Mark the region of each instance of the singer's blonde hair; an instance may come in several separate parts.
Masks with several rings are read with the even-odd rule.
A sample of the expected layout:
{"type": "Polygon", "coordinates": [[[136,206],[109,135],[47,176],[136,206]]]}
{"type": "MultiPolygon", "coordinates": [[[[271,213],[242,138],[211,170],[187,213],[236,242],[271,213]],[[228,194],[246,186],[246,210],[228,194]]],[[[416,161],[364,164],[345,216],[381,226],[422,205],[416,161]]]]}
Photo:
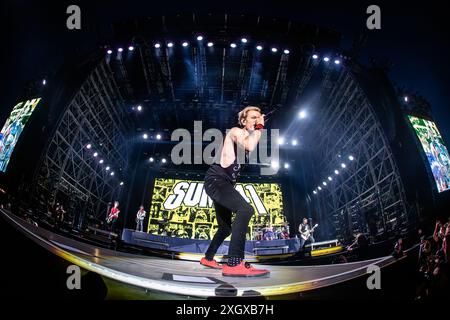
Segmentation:
{"type": "Polygon", "coordinates": [[[261,111],[259,107],[253,106],[248,106],[246,107],[238,113],[238,122],[239,126],[243,127],[245,125],[241,122],[246,118],[249,111],[257,111],[257,112],[261,113],[261,111]]]}

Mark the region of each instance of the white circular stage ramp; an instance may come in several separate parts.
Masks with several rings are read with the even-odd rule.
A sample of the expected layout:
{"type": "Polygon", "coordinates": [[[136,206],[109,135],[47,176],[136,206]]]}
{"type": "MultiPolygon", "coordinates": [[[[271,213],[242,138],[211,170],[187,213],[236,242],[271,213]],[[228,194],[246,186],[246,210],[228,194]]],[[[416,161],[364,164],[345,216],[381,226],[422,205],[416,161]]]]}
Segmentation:
{"type": "Polygon", "coordinates": [[[393,257],[389,256],[359,262],[317,266],[278,266],[258,264],[258,266],[270,270],[270,276],[247,278],[223,277],[220,270],[211,269],[204,267],[197,262],[191,261],[173,260],[165,258],[137,255],[101,248],[58,235],[42,228],[33,225],[1,208],[2,217],[25,235],[43,247],[64,259],[85,269],[124,284],[175,295],[203,298],[216,297],[271,297],[292,294],[333,285],[366,275],[368,266],[375,265],[381,268],[391,264],[396,261],[393,257]]]}

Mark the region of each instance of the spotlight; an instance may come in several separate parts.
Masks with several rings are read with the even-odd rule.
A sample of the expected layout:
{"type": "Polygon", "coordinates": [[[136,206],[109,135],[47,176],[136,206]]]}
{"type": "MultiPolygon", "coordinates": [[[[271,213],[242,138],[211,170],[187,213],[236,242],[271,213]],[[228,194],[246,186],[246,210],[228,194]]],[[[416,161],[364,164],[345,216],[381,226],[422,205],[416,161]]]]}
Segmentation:
{"type": "Polygon", "coordinates": [[[355,158],[351,155],[348,157],[350,161],[353,161],[354,159],[355,158]]]}
{"type": "Polygon", "coordinates": [[[279,50],[276,48],[272,48],[271,51],[275,53],[279,50]]]}
{"type": "Polygon", "coordinates": [[[104,160],[102,159],[98,162],[101,164],[105,163],[104,162],[104,160]]]}
{"type": "Polygon", "coordinates": [[[332,181],[332,177],[328,177],[328,180],[331,181],[332,181]]]}
{"type": "Polygon", "coordinates": [[[327,186],[327,183],[325,181],[321,183],[324,184],[322,185],[327,186]]]}
{"type": "Polygon", "coordinates": [[[190,44],[187,42],[183,42],[182,45],[184,47],[186,47],[190,44]]]}
{"type": "Polygon", "coordinates": [[[281,145],[285,144],[284,143],[284,138],[282,137],[281,136],[278,140],[278,144],[281,145]]]}
{"type": "Polygon", "coordinates": [[[108,49],[107,52],[108,55],[111,55],[113,51],[110,49],[108,49]]]}
{"type": "Polygon", "coordinates": [[[404,98],[405,103],[406,102],[408,102],[408,97],[406,95],[404,98]]]}
{"type": "Polygon", "coordinates": [[[197,38],[198,41],[202,41],[203,40],[203,36],[199,35],[197,38]]]}
{"type": "Polygon", "coordinates": [[[98,155],[98,153],[96,152],[92,155],[95,157],[99,156],[98,155]]]}
{"type": "Polygon", "coordinates": [[[316,54],[315,53],[312,57],[314,58],[312,59],[318,59],[318,55],[316,54]]]}
{"type": "Polygon", "coordinates": [[[318,193],[314,190],[313,193],[316,194],[318,193]]]}
{"type": "Polygon", "coordinates": [[[111,172],[110,175],[113,176],[114,176],[114,172],[111,172]]]}
{"type": "Polygon", "coordinates": [[[124,49],[120,47],[119,49],[118,47],[118,52],[122,52],[123,50],[124,49]]]}
{"type": "Polygon", "coordinates": [[[277,161],[273,161],[271,164],[271,167],[274,168],[274,169],[279,168],[279,163],[277,161]]]}
{"type": "Polygon", "coordinates": [[[172,48],[174,44],[171,42],[170,41],[167,45],[167,47],[172,48]]]}
{"type": "Polygon", "coordinates": [[[298,143],[297,140],[293,139],[295,140],[292,140],[292,144],[293,146],[297,146],[298,143]]]}
{"type": "Polygon", "coordinates": [[[87,149],[91,149],[92,145],[91,144],[87,144],[86,147],[87,149]]]}
{"type": "Polygon", "coordinates": [[[284,166],[285,169],[289,169],[289,167],[290,167],[288,163],[285,163],[284,166]]]}
{"type": "Polygon", "coordinates": [[[150,157],[149,160],[150,162],[154,162],[154,158],[152,157],[150,157]]]}
{"type": "Polygon", "coordinates": [[[212,47],[214,45],[213,42],[208,42],[207,46],[210,47],[212,47]]]}
{"type": "Polygon", "coordinates": [[[288,54],[291,52],[289,50],[285,49],[284,52],[284,54],[288,54]]]}
{"type": "Polygon", "coordinates": [[[322,190],[322,189],[319,185],[318,190],[322,190]]]}
{"type": "Polygon", "coordinates": [[[339,175],[339,171],[337,170],[336,170],[333,172],[337,175],[339,175]]]}
{"type": "Polygon", "coordinates": [[[264,48],[260,45],[259,45],[255,48],[259,51],[260,51],[264,48]]]}
{"type": "Polygon", "coordinates": [[[335,61],[334,59],[334,63],[337,65],[341,64],[340,63],[340,60],[336,59],[335,61]]]}
{"type": "Polygon", "coordinates": [[[304,111],[300,111],[298,115],[299,115],[299,117],[303,119],[304,118],[306,118],[306,111],[302,110],[304,111]]]}
{"type": "Polygon", "coordinates": [[[134,47],[133,46],[129,46],[128,49],[129,51],[133,51],[134,49],[134,47]]]}
{"type": "Polygon", "coordinates": [[[323,61],[324,60],[326,62],[328,62],[330,59],[328,57],[324,57],[323,61]]]}
{"type": "Polygon", "coordinates": [[[125,183],[121,181],[120,184],[120,186],[123,186],[124,184],[125,183]]]}
{"type": "Polygon", "coordinates": [[[161,162],[165,164],[167,161],[164,157],[161,161],[163,161],[161,162]]]}
{"type": "Polygon", "coordinates": [[[343,163],[341,163],[341,167],[344,168],[346,168],[346,165],[343,163]]]}
{"type": "Polygon", "coordinates": [[[237,45],[235,43],[231,43],[230,45],[232,48],[236,48],[237,45]]]}
{"type": "Polygon", "coordinates": [[[111,170],[110,169],[110,167],[108,166],[104,169],[107,171],[111,170]]]}
{"type": "Polygon", "coordinates": [[[160,48],[161,47],[160,43],[157,43],[153,46],[156,48],[160,48]]]}
{"type": "Polygon", "coordinates": [[[159,134],[157,134],[156,137],[157,140],[161,140],[162,136],[159,134]]]}
{"type": "Polygon", "coordinates": [[[241,41],[242,43],[246,43],[249,41],[245,38],[242,38],[241,41]]]}
{"type": "Polygon", "coordinates": [[[148,139],[148,136],[145,132],[142,137],[144,138],[142,139],[148,139]]]}
{"type": "Polygon", "coordinates": [[[137,110],[140,111],[142,111],[142,107],[140,104],[138,107],[137,105],[137,110]]]}

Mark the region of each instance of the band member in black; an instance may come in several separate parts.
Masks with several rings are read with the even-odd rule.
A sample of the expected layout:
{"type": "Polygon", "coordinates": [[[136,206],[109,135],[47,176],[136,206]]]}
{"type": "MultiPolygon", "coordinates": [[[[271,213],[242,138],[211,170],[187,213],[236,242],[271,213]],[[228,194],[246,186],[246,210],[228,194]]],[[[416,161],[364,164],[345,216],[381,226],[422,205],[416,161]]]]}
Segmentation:
{"type": "Polygon", "coordinates": [[[218,224],[218,228],[205,254],[200,263],[205,266],[222,270],[222,276],[259,276],[268,274],[269,270],[257,269],[244,261],[244,252],[247,228],[250,220],[254,214],[254,210],[234,187],[241,168],[241,162],[238,158],[238,148],[244,149],[246,153],[254,150],[259,142],[264,126],[264,117],[258,107],[249,106],[239,112],[238,117],[239,128],[235,127],[229,130],[225,138],[220,156],[220,163],[216,163],[210,166],[205,177],[205,190],[209,197],[213,200],[218,224]],[[231,239],[228,254],[228,261],[224,266],[220,265],[214,260],[214,256],[222,243],[231,233],[231,239]],[[236,213],[235,222],[231,222],[232,212],[236,213]]]}
{"type": "Polygon", "coordinates": [[[315,240],[312,234],[314,232],[314,228],[310,228],[312,227],[308,224],[308,220],[307,218],[303,218],[303,222],[299,225],[300,241],[300,248],[304,248],[303,247],[307,241],[309,241],[314,244],[315,240]]]}

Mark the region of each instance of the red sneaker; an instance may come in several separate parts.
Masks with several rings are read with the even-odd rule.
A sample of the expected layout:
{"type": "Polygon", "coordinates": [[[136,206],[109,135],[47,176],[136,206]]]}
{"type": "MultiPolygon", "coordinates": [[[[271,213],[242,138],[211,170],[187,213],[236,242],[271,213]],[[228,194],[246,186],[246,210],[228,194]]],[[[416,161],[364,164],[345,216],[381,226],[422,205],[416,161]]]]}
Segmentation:
{"type": "Polygon", "coordinates": [[[200,260],[200,264],[201,264],[208,267],[216,269],[222,269],[223,267],[223,266],[218,264],[216,260],[208,260],[204,257],[200,260]]]}
{"type": "Polygon", "coordinates": [[[262,276],[270,274],[270,270],[261,269],[257,269],[251,266],[248,262],[242,261],[241,263],[236,266],[232,267],[225,264],[223,267],[222,275],[225,276],[246,277],[262,276]]]}

